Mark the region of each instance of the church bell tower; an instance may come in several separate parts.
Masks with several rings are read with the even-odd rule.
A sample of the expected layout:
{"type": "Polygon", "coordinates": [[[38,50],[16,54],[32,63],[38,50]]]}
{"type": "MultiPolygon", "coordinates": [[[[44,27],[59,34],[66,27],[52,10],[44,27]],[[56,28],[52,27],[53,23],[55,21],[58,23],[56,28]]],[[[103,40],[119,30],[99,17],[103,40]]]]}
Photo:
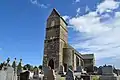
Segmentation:
{"type": "Polygon", "coordinates": [[[57,11],[56,9],[53,9],[50,15],[47,20],[46,29],[46,33],[44,43],[44,50],[43,65],[44,67],[49,66],[53,69],[58,70],[59,70],[60,65],[63,65],[63,48],[65,48],[68,43],[68,39],[67,41],[68,37],[67,24],[65,21],[60,15],[57,11]]]}

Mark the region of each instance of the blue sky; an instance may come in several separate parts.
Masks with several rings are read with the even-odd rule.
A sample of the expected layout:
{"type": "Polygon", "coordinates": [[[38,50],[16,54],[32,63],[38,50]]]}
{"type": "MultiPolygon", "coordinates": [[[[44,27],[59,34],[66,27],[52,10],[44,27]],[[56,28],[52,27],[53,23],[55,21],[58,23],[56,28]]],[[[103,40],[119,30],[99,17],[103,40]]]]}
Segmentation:
{"type": "Polygon", "coordinates": [[[70,44],[80,52],[84,54],[85,53],[95,53],[96,61],[96,65],[110,64],[114,65],[119,68],[120,68],[120,64],[118,64],[118,60],[120,60],[120,37],[119,39],[120,29],[120,0],[68,0],[11,0],[13,1],[7,0],[0,0],[0,62],[4,61],[9,57],[10,57],[12,62],[16,56],[18,62],[20,58],[22,58],[24,64],[29,63],[33,65],[37,65],[42,64],[43,53],[44,43],[45,30],[47,17],[48,17],[52,9],[52,8],[56,8],[67,22],[68,22],[69,26],[68,27],[69,33],[69,37],[68,39],[70,44]],[[75,37],[74,39],[72,38],[75,37]]]}

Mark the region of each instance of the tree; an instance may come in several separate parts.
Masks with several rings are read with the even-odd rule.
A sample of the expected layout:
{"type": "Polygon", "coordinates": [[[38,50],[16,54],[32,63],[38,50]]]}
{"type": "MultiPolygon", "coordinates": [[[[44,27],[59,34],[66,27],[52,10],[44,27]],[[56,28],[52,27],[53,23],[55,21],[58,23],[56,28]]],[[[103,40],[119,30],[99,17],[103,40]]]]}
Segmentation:
{"type": "Polygon", "coordinates": [[[36,66],[34,66],[34,69],[39,68],[36,66]]]}
{"type": "Polygon", "coordinates": [[[29,64],[27,64],[23,66],[23,69],[25,70],[29,69],[27,70],[33,71],[33,66],[29,64]]]}
{"type": "Polygon", "coordinates": [[[2,62],[0,65],[0,71],[2,68],[2,62]]]}
{"type": "Polygon", "coordinates": [[[40,66],[39,64],[39,68],[41,71],[43,66],[41,64],[40,66]]]}
{"type": "Polygon", "coordinates": [[[4,62],[0,64],[0,69],[1,71],[2,67],[8,65],[4,62]]]}
{"type": "Polygon", "coordinates": [[[97,73],[98,69],[97,66],[94,66],[94,71],[96,71],[97,73]]]}

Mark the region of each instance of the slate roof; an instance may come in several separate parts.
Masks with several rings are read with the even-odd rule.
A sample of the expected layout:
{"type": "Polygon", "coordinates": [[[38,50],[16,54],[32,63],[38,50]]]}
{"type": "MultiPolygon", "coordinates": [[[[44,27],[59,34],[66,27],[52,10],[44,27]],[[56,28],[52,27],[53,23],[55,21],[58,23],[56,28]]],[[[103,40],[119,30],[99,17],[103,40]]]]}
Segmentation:
{"type": "Polygon", "coordinates": [[[94,54],[82,54],[83,59],[94,59],[94,54]]]}

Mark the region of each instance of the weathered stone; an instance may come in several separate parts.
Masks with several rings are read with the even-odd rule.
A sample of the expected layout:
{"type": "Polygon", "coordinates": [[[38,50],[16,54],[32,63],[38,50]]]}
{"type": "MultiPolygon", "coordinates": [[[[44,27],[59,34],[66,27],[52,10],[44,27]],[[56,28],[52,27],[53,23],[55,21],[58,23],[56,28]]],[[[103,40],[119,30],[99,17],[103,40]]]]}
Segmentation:
{"type": "Polygon", "coordinates": [[[76,71],[78,72],[82,72],[82,66],[78,66],[76,71]]]}
{"type": "Polygon", "coordinates": [[[17,73],[17,66],[16,57],[12,64],[12,66],[14,69],[14,73],[17,73]]]}
{"type": "Polygon", "coordinates": [[[28,72],[30,71],[27,71],[23,73],[20,73],[20,80],[29,80],[30,73],[28,72]]]}
{"type": "MultiPolygon", "coordinates": [[[[56,71],[58,71],[57,74],[60,70],[58,69],[60,69],[60,65],[63,65],[64,67],[64,71],[67,72],[68,66],[72,65],[70,66],[74,67],[71,69],[74,70],[72,69],[76,70],[76,67],[82,65],[80,66],[84,66],[84,60],[81,54],[68,44],[68,35],[67,24],[66,22],[60,15],[57,11],[58,10],[54,9],[53,10],[47,20],[46,33],[45,39],[44,42],[44,53],[43,62],[43,66],[49,66],[56,71]],[[78,57],[78,59],[75,58],[78,57]]],[[[93,61],[88,64],[94,65],[94,56],[93,54],[91,59],[91,55],[90,58],[91,61],[93,61]]]]}
{"type": "Polygon", "coordinates": [[[0,80],[6,80],[6,77],[7,75],[6,71],[2,70],[0,72],[0,80]]]}
{"type": "Polygon", "coordinates": [[[102,75],[100,76],[100,80],[119,80],[120,79],[119,75],[118,77],[117,74],[113,73],[113,67],[111,66],[105,66],[103,67],[102,68],[102,75]]]}
{"type": "Polygon", "coordinates": [[[6,80],[14,80],[14,69],[12,67],[8,67],[6,72],[7,74],[6,80]]]}
{"type": "Polygon", "coordinates": [[[14,72],[14,68],[13,68],[9,66],[7,67],[6,67],[5,71],[3,68],[0,72],[0,80],[17,80],[17,73],[14,72]]]}
{"type": "Polygon", "coordinates": [[[113,75],[113,67],[111,66],[104,66],[102,69],[102,75],[113,75]]]}
{"type": "Polygon", "coordinates": [[[60,73],[60,75],[64,75],[64,66],[62,65],[60,65],[59,75],[60,73]]]}
{"type": "Polygon", "coordinates": [[[45,71],[47,72],[44,73],[44,80],[56,80],[56,77],[55,72],[52,68],[51,70],[49,66],[49,69],[45,71]]]}
{"type": "Polygon", "coordinates": [[[37,67],[34,69],[34,73],[33,78],[37,80],[38,78],[39,80],[39,69],[37,67]]]}

